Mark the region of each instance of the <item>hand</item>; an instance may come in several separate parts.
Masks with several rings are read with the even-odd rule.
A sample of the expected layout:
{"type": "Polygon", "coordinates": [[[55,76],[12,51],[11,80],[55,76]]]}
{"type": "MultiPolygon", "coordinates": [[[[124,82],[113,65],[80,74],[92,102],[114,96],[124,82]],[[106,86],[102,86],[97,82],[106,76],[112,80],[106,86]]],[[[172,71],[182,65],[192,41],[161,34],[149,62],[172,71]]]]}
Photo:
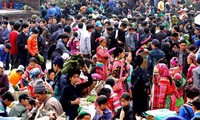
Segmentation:
{"type": "Polygon", "coordinates": [[[28,47],[29,46],[25,45],[25,49],[28,49],[28,47]]]}
{"type": "Polygon", "coordinates": [[[103,115],[103,111],[98,108],[97,107],[97,112],[99,115],[103,115]]]}
{"type": "Polygon", "coordinates": [[[80,104],[80,98],[77,98],[74,102],[73,100],[73,104],[77,104],[76,105],[80,104]]]}
{"type": "Polygon", "coordinates": [[[51,120],[52,119],[56,119],[56,113],[55,112],[51,110],[51,111],[48,112],[48,114],[51,120]]]}
{"type": "Polygon", "coordinates": [[[83,68],[83,71],[84,69],[86,73],[89,74],[90,72],[90,71],[87,66],[86,63],[83,68]]]}
{"type": "Polygon", "coordinates": [[[122,82],[126,80],[126,77],[123,77],[120,79],[122,82]]]}
{"type": "Polygon", "coordinates": [[[118,42],[117,40],[118,44],[123,44],[119,39],[118,42]]]}

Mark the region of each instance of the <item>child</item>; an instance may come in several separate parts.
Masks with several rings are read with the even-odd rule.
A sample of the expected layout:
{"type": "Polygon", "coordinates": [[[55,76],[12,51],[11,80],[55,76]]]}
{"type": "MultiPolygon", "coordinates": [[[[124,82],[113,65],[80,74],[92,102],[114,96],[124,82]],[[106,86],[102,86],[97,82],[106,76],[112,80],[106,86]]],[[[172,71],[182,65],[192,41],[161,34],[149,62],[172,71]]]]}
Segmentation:
{"type": "Polygon", "coordinates": [[[120,100],[122,108],[121,108],[118,110],[116,116],[115,114],[115,119],[118,120],[136,120],[135,116],[133,115],[133,111],[131,107],[130,106],[130,102],[131,98],[129,94],[130,93],[124,92],[121,96],[120,100]]]}
{"type": "Polygon", "coordinates": [[[191,120],[199,120],[200,118],[200,97],[196,97],[193,101],[192,103],[194,111],[195,111],[195,115],[194,116],[191,120]]]}
{"type": "Polygon", "coordinates": [[[96,101],[98,105],[98,107],[94,117],[93,120],[112,120],[112,112],[108,109],[106,105],[108,101],[108,98],[104,95],[100,95],[97,99],[96,101]]]}

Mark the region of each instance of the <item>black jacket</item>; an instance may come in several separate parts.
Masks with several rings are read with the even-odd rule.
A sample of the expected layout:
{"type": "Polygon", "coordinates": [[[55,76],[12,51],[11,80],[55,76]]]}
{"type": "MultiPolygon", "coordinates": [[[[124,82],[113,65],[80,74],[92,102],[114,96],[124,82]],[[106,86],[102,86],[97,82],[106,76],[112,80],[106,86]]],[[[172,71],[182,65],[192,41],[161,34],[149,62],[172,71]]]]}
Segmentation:
{"type": "Polygon", "coordinates": [[[20,54],[23,53],[27,53],[28,51],[29,50],[25,49],[25,45],[27,45],[28,36],[23,33],[25,32],[20,32],[17,38],[17,41],[18,51],[20,54]]]}
{"type": "Polygon", "coordinates": [[[130,106],[126,106],[126,107],[118,109],[118,110],[114,118],[116,119],[117,117],[119,120],[121,111],[123,109],[125,113],[125,115],[123,119],[124,120],[136,120],[135,116],[133,115],[133,111],[131,107],[130,106]]]}

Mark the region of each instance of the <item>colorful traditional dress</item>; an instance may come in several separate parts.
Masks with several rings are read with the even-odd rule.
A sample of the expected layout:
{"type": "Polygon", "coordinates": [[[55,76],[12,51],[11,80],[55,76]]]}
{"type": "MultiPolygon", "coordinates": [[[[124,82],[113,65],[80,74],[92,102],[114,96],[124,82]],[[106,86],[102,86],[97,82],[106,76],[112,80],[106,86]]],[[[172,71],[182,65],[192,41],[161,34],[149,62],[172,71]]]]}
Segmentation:
{"type": "Polygon", "coordinates": [[[73,38],[70,39],[67,45],[70,49],[72,54],[72,55],[80,51],[80,43],[78,39],[73,37],[73,38]]]}
{"type": "Polygon", "coordinates": [[[99,46],[98,48],[97,46],[97,54],[96,52],[97,58],[96,69],[96,73],[97,73],[102,76],[102,80],[106,81],[105,80],[107,79],[108,75],[108,63],[110,56],[110,55],[106,47],[99,46]]]}
{"type": "Polygon", "coordinates": [[[122,77],[126,77],[126,79],[128,78],[130,73],[130,66],[126,63],[124,59],[118,60],[119,59],[115,59],[109,66],[109,73],[113,78],[115,80],[115,84],[113,88],[114,92],[118,94],[118,97],[121,97],[122,94],[125,90],[126,92],[125,88],[126,80],[125,81],[122,81],[122,77]]]}

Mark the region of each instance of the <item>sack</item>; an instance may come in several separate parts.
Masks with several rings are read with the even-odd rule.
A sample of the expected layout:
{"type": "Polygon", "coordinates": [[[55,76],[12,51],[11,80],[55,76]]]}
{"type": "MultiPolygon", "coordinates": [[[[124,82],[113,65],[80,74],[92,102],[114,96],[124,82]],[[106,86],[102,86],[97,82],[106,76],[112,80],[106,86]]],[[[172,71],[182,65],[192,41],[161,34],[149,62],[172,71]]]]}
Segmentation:
{"type": "Polygon", "coordinates": [[[176,106],[180,107],[180,106],[184,104],[184,100],[183,97],[178,98],[180,99],[176,99],[176,106]]]}
{"type": "Polygon", "coordinates": [[[39,63],[42,64],[44,63],[44,57],[42,55],[38,54],[39,63]]]}

